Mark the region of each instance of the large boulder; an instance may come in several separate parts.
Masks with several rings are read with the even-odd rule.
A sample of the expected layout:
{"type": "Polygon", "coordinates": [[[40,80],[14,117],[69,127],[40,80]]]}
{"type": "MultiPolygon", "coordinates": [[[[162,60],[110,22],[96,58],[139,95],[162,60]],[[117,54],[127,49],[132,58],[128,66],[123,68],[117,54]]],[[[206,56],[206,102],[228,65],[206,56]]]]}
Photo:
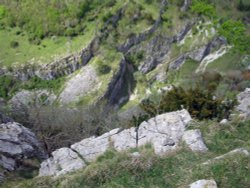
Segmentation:
{"type": "Polygon", "coordinates": [[[190,188],[217,188],[217,185],[215,181],[213,180],[199,180],[189,185],[190,188]]]}
{"type": "Polygon", "coordinates": [[[243,116],[244,114],[244,116],[249,118],[250,116],[250,88],[246,88],[245,91],[241,92],[237,97],[237,99],[239,103],[238,107],[237,105],[237,109],[243,116]]]}
{"type": "Polygon", "coordinates": [[[42,149],[40,144],[35,135],[28,129],[17,123],[13,122],[11,122],[4,124],[0,124],[0,167],[7,170],[8,171],[12,171],[16,169],[22,162],[24,159],[36,157],[40,159],[44,159],[47,157],[43,150],[42,149]]]}
{"type": "Polygon", "coordinates": [[[51,175],[56,176],[64,174],[68,172],[76,170],[82,168],[86,165],[82,158],[80,158],[78,154],[70,149],[68,148],[62,148],[52,152],[52,156],[41,164],[41,167],[39,171],[39,175],[42,176],[49,176],[51,175]]]}
{"type": "MultiPolygon", "coordinates": [[[[118,128],[104,134],[98,137],[92,137],[84,139],[81,141],[70,146],[70,148],[62,148],[53,152],[51,157],[42,163],[39,174],[41,176],[56,175],[60,175],[83,167],[87,164],[84,162],[91,162],[110,148],[114,148],[115,150],[120,151],[127,150],[131,148],[134,148],[148,144],[151,144],[154,150],[157,155],[163,155],[175,150],[181,146],[182,137],[185,133],[186,125],[191,121],[191,117],[187,110],[181,110],[180,111],[172,112],[159,115],[146,121],[141,123],[139,127],[133,127],[129,129],[123,130],[118,128]]],[[[201,142],[200,137],[194,138],[198,140],[196,144],[201,142]]]]}
{"type": "Polygon", "coordinates": [[[187,144],[190,149],[195,152],[206,152],[208,149],[204,143],[200,130],[196,129],[197,130],[191,130],[185,131],[183,137],[182,136],[183,141],[187,144]]]}

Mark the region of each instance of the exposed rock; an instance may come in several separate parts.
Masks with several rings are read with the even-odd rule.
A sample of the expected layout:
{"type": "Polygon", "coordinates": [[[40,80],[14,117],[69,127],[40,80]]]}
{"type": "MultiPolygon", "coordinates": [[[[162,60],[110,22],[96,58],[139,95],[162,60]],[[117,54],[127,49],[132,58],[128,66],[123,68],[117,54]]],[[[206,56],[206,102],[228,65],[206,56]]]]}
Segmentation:
{"type": "Polygon", "coordinates": [[[136,46],[137,49],[135,50],[139,51],[141,50],[145,51],[145,57],[143,63],[137,68],[143,73],[147,73],[155,68],[158,64],[162,63],[166,59],[172,43],[173,42],[172,38],[160,35],[157,35],[157,36],[150,40],[146,45],[147,46],[142,45],[140,46],[136,46]]]}
{"type": "Polygon", "coordinates": [[[181,11],[187,11],[188,9],[191,4],[191,0],[184,0],[184,3],[182,7],[181,6],[181,11]]]}
{"type": "Polygon", "coordinates": [[[228,123],[228,120],[226,119],[224,119],[220,121],[220,124],[223,125],[228,123]]]}
{"type": "Polygon", "coordinates": [[[0,160],[0,165],[4,168],[10,171],[15,170],[18,165],[23,159],[28,158],[36,157],[40,159],[44,159],[48,156],[42,151],[41,146],[36,137],[30,130],[17,123],[13,122],[13,123],[0,124],[0,155],[1,153],[0,160]]]}
{"type": "Polygon", "coordinates": [[[140,146],[144,145],[148,143],[151,143],[153,147],[156,154],[161,155],[165,154],[170,151],[177,149],[179,146],[180,141],[184,133],[185,129],[186,126],[189,121],[191,121],[191,117],[187,111],[186,110],[182,110],[180,111],[172,112],[156,116],[155,118],[152,118],[146,122],[144,122],[139,126],[138,133],[138,146],[140,146]],[[166,145],[166,141],[167,139],[170,143],[171,140],[171,145],[166,145]]]}
{"type": "Polygon", "coordinates": [[[207,49],[207,45],[204,46],[193,51],[188,54],[188,57],[196,61],[201,62],[205,55],[206,49],[207,49]]]}
{"type": "Polygon", "coordinates": [[[104,98],[108,100],[108,104],[114,106],[119,106],[129,100],[129,96],[132,91],[134,79],[133,74],[134,69],[133,68],[132,64],[131,64],[125,60],[127,59],[122,59],[120,63],[120,66],[118,72],[113,76],[112,80],[109,84],[108,88],[103,97],[104,98]]]}
{"type": "Polygon", "coordinates": [[[23,110],[23,109],[33,105],[46,105],[51,104],[55,101],[56,97],[53,93],[46,90],[37,90],[31,91],[27,90],[24,90],[20,91],[13,96],[9,102],[13,109],[19,110],[23,110]]]}
{"type": "Polygon", "coordinates": [[[88,65],[84,67],[83,67],[79,73],[71,78],[66,84],[66,85],[59,97],[60,102],[64,104],[69,104],[67,103],[78,101],[80,97],[82,97],[94,90],[98,89],[98,77],[96,72],[92,66],[88,65]]]}
{"type": "Polygon", "coordinates": [[[228,44],[225,38],[223,37],[217,37],[215,38],[207,44],[206,45],[199,48],[189,53],[188,52],[188,57],[196,61],[200,62],[207,56],[215,51],[217,51],[222,47],[228,44]]]}
{"type": "Polygon", "coordinates": [[[207,165],[217,161],[222,160],[230,156],[237,154],[242,154],[248,156],[250,156],[250,153],[247,149],[243,148],[239,148],[235,149],[225,154],[214,158],[207,161],[201,164],[206,165],[207,165]]]}
{"type": "Polygon", "coordinates": [[[185,131],[182,139],[183,139],[191,150],[195,152],[206,152],[208,149],[204,143],[200,130],[196,129],[197,130],[191,130],[185,131]]]}
{"type": "Polygon", "coordinates": [[[123,54],[127,54],[131,47],[132,48],[134,46],[139,44],[147,39],[150,35],[154,33],[159,26],[162,20],[161,17],[165,10],[167,6],[168,5],[167,0],[162,0],[162,5],[160,10],[158,19],[155,22],[151,28],[137,35],[135,35],[130,38],[124,43],[117,47],[118,51],[122,52],[123,54]]]}
{"type": "Polygon", "coordinates": [[[135,158],[137,158],[141,156],[142,155],[138,152],[135,152],[131,153],[131,156],[135,158]]]}
{"type": "Polygon", "coordinates": [[[217,188],[217,185],[215,181],[213,180],[199,180],[189,185],[190,188],[217,188]]]}
{"type": "Polygon", "coordinates": [[[170,63],[169,68],[171,70],[177,70],[185,63],[186,57],[185,55],[182,55],[179,57],[174,61],[170,63]]]}
{"type": "Polygon", "coordinates": [[[13,158],[7,157],[3,155],[1,155],[0,158],[0,166],[9,171],[14,171],[17,165],[15,160],[13,158]]]}
{"type": "Polygon", "coordinates": [[[215,52],[208,55],[203,59],[196,71],[196,73],[203,72],[207,69],[206,68],[208,65],[216,60],[221,57],[228,52],[229,49],[231,49],[231,46],[222,46],[219,50],[215,51],[215,52]]]}
{"type": "Polygon", "coordinates": [[[159,115],[154,118],[152,118],[146,122],[144,122],[137,128],[133,127],[129,129],[123,130],[118,128],[104,134],[98,137],[92,137],[85,139],[80,142],[71,145],[71,149],[67,148],[63,148],[52,153],[52,157],[42,163],[40,171],[40,176],[53,175],[59,175],[67,172],[72,171],[78,168],[76,164],[80,163],[79,168],[83,167],[86,165],[79,160],[83,159],[87,162],[92,162],[100,155],[104,153],[107,149],[111,147],[119,151],[126,150],[130,148],[134,148],[138,146],[142,146],[146,144],[152,144],[153,147],[156,154],[161,155],[165,154],[178,148],[180,142],[185,130],[186,126],[191,119],[190,115],[185,109],[180,111],[172,112],[159,115]],[[75,157],[69,157],[67,152],[72,153],[76,153],[81,158],[75,157]],[[59,170],[55,167],[60,167],[59,170]],[[70,162],[66,159],[69,158],[70,162]],[[69,168],[69,164],[71,164],[69,168]]]}
{"type": "Polygon", "coordinates": [[[243,115],[248,118],[250,117],[250,88],[246,88],[245,91],[241,92],[237,97],[237,99],[239,103],[239,104],[236,109],[243,115]]]}
{"type": "Polygon", "coordinates": [[[193,23],[190,23],[190,22],[186,24],[179,33],[175,36],[174,37],[173,41],[175,42],[179,42],[182,41],[187,34],[189,32],[193,25],[193,23]]]}
{"type": "Polygon", "coordinates": [[[39,172],[39,176],[58,176],[75,170],[80,169],[86,166],[85,162],[80,158],[78,154],[69,148],[62,148],[52,152],[52,157],[51,157],[42,163],[39,172]]]}
{"type": "Polygon", "coordinates": [[[104,153],[110,146],[111,148],[112,143],[110,139],[110,137],[120,131],[118,130],[120,129],[115,129],[98,137],[92,137],[85,139],[80,142],[76,143],[71,146],[71,148],[84,158],[87,162],[93,161],[100,155],[104,153]]]}

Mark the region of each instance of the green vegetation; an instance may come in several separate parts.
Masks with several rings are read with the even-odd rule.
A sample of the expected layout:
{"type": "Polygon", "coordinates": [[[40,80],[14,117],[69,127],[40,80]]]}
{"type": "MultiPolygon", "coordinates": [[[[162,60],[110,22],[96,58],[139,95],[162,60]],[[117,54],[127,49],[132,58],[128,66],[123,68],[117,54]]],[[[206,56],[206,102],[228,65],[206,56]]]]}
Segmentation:
{"type": "Polygon", "coordinates": [[[196,0],[192,1],[191,11],[199,15],[203,15],[208,17],[210,18],[214,18],[216,16],[216,12],[215,7],[211,4],[210,4],[205,0],[196,0]]]}
{"type": "Polygon", "coordinates": [[[219,31],[219,34],[227,38],[228,42],[234,45],[239,49],[242,51],[249,51],[250,42],[250,38],[249,34],[248,37],[245,32],[246,32],[246,28],[244,24],[242,22],[238,21],[230,20],[226,20],[222,25],[219,31]]]}
{"type": "Polygon", "coordinates": [[[0,76],[0,86],[1,84],[0,91],[0,98],[9,99],[19,90],[24,89],[28,90],[39,89],[46,89],[51,90],[57,93],[62,87],[63,84],[65,80],[65,78],[63,77],[57,79],[51,80],[42,80],[41,78],[35,77],[34,77],[31,79],[30,80],[21,82],[21,81],[10,76],[0,76]]]}
{"type": "MultiPolygon", "coordinates": [[[[20,1],[14,0],[10,2],[6,1],[2,1],[1,12],[2,18],[1,22],[4,27],[19,27],[28,32],[30,41],[34,41],[37,39],[42,39],[45,37],[56,35],[57,36],[74,36],[83,34],[85,30],[86,15],[91,13],[91,11],[99,11],[114,5],[114,0],[97,1],[99,0],[85,0],[83,1],[79,0],[72,2],[56,0],[52,1],[35,1],[31,3],[30,0],[26,0],[20,1]],[[32,16],[29,14],[32,13],[32,16]]],[[[92,17],[95,15],[91,15],[92,17]]]]}
{"type": "Polygon", "coordinates": [[[209,119],[218,118],[218,120],[229,117],[230,112],[235,105],[235,101],[231,101],[223,99],[215,98],[213,96],[212,90],[214,90],[213,85],[211,85],[208,91],[202,89],[198,87],[185,90],[180,87],[175,87],[170,91],[164,94],[161,97],[159,101],[152,101],[149,99],[142,101],[141,108],[148,114],[152,117],[158,114],[179,110],[183,108],[187,109],[190,112],[191,116],[200,120],[205,119],[209,119]]]}

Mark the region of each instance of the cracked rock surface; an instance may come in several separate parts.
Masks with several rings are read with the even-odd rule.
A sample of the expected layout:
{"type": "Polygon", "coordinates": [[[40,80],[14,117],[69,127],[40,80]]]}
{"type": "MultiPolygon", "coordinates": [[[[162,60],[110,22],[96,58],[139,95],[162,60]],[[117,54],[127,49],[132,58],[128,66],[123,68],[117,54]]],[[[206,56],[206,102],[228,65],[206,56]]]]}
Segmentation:
{"type": "Polygon", "coordinates": [[[151,144],[154,150],[157,155],[163,155],[175,150],[180,147],[180,143],[182,140],[184,134],[193,136],[191,140],[194,144],[194,151],[200,151],[200,146],[207,149],[201,138],[201,133],[195,129],[194,134],[189,131],[185,132],[187,124],[191,121],[191,117],[187,110],[179,110],[181,111],[172,112],[159,115],[144,122],[137,128],[133,127],[129,129],[122,130],[118,128],[104,134],[98,137],[91,137],[74,144],[69,148],[62,148],[52,153],[52,157],[43,162],[40,169],[39,175],[44,176],[53,175],[57,176],[86,166],[86,162],[92,162],[111,147],[118,151],[126,150],[147,144],[151,144]]]}
{"type": "Polygon", "coordinates": [[[23,159],[36,157],[40,159],[44,159],[47,157],[43,150],[41,148],[40,144],[37,139],[35,135],[30,130],[15,122],[11,122],[4,124],[0,124],[0,167],[8,171],[12,171],[16,169],[23,159]]]}

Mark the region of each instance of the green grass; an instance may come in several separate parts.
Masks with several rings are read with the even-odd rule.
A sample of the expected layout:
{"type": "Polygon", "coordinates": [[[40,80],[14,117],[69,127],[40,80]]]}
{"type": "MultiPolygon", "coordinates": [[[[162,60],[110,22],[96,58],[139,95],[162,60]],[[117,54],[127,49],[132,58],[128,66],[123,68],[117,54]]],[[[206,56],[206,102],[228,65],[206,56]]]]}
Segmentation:
{"type": "Polygon", "coordinates": [[[1,49],[0,54],[1,59],[0,62],[0,67],[6,66],[10,66],[14,64],[21,64],[29,62],[34,64],[41,63],[49,63],[54,60],[60,58],[64,57],[69,54],[74,53],[87,46],[87,45],[91,40],[93,36],[94,27],[90,24],[89,27],[86,31],[86,34],[75,37],[71,39],[66,37],[55,37],[47,38],[42,41],[40,45],[36,45],[32,44],[28,41],[28,35],[24,32],[18,35],[15,33],[20,30],[17,28],[4,30],[0,30],[0,40],[1,38],[0,49],[1,49]],[[11,41],[15,41],[19,43],[19,46],[15,48],[11,48],[11,41]]]}

